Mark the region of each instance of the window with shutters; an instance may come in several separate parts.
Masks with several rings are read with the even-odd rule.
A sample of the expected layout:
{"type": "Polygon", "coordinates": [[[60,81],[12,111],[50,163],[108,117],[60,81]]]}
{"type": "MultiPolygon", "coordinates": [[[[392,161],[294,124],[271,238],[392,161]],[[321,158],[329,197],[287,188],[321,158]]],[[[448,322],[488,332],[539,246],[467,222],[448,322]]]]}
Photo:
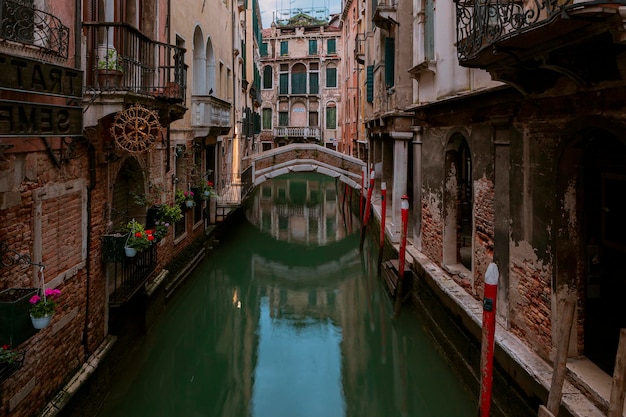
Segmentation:
{"type": "Polygon", "coordinates": [[[267,42],[263,42],[261,45],[260,51],[260,55],[263,56],[268,56],[268,44],[267,42]]]}
{"type": "Polygon", "coordinates": [[[302,63],[298,63],[293,66],[291,73],[291,94],[306,94],[306,67],[302,63]]]}
{"type": "Polygon", "coordinates": [[[374,102],[373,101],[374,93],[374,65],[368,65],[366,71],[366,101],[370,103],[374,102]]]}
{"type": "Polygon", "coordinates": [[[334,103],[329,103],[326,108],[326,129],[336,129],[337,125],[336,116],[336,104],[334,103]]]}
{"type": "Polygon", "coordinates": [[[394,86],[395,72],[395,38],[389,37],[385,39],[385,80],[386,88],[390,88],[394,86]]]}
{"type": "Polygon", "coordinates": [[[268,65],[264,67],[263,72],[263,89],[272,89],[273,87],[273,68],[268,65]]]}
{"type": "Polygon", "coordinates": [[[281,73],[279,76],[279,94],[288,94],[289,74],[287,73],[281,73]]]}
{"type": "Polygon", "coordinates": [[[326,68],[326,87],[329,88],[333,88],[337,87],[337,69],[335,68],[330,67],[326,68]]]}
{"type": "Polygon", "coordinates": [[[268,130],[272,128],[272,109],[270,108],[263,108],[262,115],[262,127],[264,130],[268,130]]]}
{"type": "Polygon", "coordinates": [[[311,55],[317,55],[317,40],[309,40],[309,50],[308,54],[311,55]]]}
{"type": "Polygon", "coordinates": [[[425,0],[424,12],[424,56],[425,60],[430,61],[434,61],[434,7],[433,0],[425,0]]]}
{"type": "Polygon", "coordinates": [[[313,111],[309,112],[309,127],[319,127],[319,116],[317,111],[313,111]]]}
{"type": "Polygon", "coordinates": [[[279,118],[278,123],[280,127],[288,126],[288,112],[282,111],[280,111],[279,114],[279,118]]]}
{"type": "Polygon", "coordinates": [[[310,72],[309,75],[309,93],[312,94],[319,94],[319,73],[317,72],[310,72]]]}
{"type": "Polygon", "coordinates": [[[281,41],[280,46],[280,52],[281,56],[287,56],[288,54],[288,41],[281,41]]]}
{"type": "Polygon", "coordinates": [[[319,94],[319,63],[315,62],[311,62],[309,65],[309,94],[319,94]]]}
{"type": "Polygon", "coordinates": [[[327,53],[333,55],[337,53],[336,50],[336,39],[328,39],[327,42],[327,53]]]}

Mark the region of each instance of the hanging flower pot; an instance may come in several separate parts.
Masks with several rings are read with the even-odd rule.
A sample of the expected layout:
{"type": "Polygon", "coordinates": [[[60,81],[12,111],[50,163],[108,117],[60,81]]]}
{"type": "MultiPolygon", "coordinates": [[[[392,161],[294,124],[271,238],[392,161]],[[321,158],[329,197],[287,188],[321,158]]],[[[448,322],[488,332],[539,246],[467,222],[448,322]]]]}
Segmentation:
{"type": "Polygon", "coordinates": [[[192,208],[194,205],[194,201],[192,200],[186,200],[185,203],[187,208],[192,208]]]}
{"type": "Polygon", "coordinates": [[[131,258],[137,255],[137,251],[135,248],[127,246],[124,247],[125,254],[126,256],[131,258]]]}
{"type": "MultiPolygon", "coordinates": [[[[61,291],[57,289],[43,289],[43,283],[42,286],[42,295],[33,295],[29,301],[31,305],[30,311],[30,315],[33,326],[36,329],[42,329],[49,325],[50,321],[54,315],[58,299],[61,295],[61,291]]],[[[42,278],[42,284],[44,281],[42,276],[42,278]]]]}
{"type": "Polygon", "coordinates": [[[31,313],[30,317],[34,328],[37,329],[42,329],[48,326],[54,314],[47,315],[42,317],[34,317],[31,313]]]}

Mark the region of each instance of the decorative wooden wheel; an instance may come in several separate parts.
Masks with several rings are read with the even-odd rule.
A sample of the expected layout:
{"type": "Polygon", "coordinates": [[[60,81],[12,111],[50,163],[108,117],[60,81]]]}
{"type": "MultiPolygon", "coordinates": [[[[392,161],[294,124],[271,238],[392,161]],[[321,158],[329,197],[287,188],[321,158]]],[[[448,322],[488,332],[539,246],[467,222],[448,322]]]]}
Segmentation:
{"type": "Polygon", "coordinates": [[[137,154],[146,152],[152,149],[155,145],[161,134],[161,129],[157,113],[138,104],[137,104],[117,113],[110,131],[118,147],[132,153],[137,154]]]}

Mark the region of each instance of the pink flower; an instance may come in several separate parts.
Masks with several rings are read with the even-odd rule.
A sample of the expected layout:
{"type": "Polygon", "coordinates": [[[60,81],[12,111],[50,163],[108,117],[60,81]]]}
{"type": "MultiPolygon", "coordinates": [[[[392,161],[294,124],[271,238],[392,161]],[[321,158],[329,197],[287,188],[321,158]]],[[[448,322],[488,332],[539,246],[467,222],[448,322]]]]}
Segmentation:
{"type": "Polygon", "coordinates": [[[42,298],[38,295],[34,295],[30,298],[29,302],[32,304],[37,304],[41,299],[42,298]]]}

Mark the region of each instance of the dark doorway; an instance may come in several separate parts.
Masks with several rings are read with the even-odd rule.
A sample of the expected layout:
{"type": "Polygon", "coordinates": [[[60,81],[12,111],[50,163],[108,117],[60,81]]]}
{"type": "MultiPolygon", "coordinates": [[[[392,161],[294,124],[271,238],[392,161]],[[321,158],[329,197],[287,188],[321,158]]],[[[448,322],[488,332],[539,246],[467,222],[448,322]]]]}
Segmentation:
{"type": "Polygon", "coordinates": [[[609,374],[613,373],[614,362],[621,328],[626,327],[626,308],[623,303],[623,297],[626,292],[626,276],[623,260],[626,255],[626,205],[624,195],[626,195],[626,147],[616,138],[605,132],[594,131],[589,140],[583,159],[585,246],[585,266],[584,355],[609,374]]]}

